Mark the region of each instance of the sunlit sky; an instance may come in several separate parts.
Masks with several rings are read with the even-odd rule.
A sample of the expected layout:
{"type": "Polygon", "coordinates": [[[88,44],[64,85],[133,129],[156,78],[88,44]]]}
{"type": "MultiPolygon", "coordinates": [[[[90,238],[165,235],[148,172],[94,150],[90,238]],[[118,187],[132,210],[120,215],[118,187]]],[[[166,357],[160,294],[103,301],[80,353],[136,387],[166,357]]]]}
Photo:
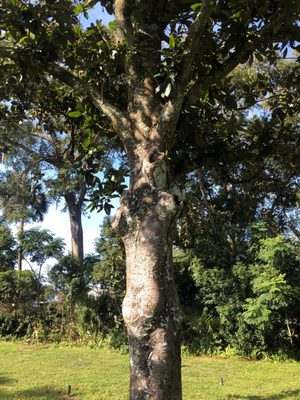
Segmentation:
{"type": "MultiPolygon", "coordinates": [[[[48,212],[45,217],[43,222],[38,224],[33,224],[33,226],[39,226],[43,228],[48,229],[65,240],[67,253],[71,248],[71,239],[69,217],[68,213],[60,211],[64,208],[64,202],[58,205],[51,205],[48,212]]],[[[87,212],[83,219],[84,245],[84,249],[85,255],[94,251],[94,242],[97,237],[99,237],[101,224],[105,215],[104,211],[100,212],[101,213],[93,212],[94,213],[87,212]]],[[[81,15],[80,20],[83,26],[87,27],[97,19],[102,21],[103,23],[108,24],[114,17],[105,13],[103,8],[99,4],[89,11],[89,18],[87,19],[81,15]]],[[[116,199],[112,202],[116,208],[112,210],[113,214],[118,206],[118,201],[116,199]]]]}

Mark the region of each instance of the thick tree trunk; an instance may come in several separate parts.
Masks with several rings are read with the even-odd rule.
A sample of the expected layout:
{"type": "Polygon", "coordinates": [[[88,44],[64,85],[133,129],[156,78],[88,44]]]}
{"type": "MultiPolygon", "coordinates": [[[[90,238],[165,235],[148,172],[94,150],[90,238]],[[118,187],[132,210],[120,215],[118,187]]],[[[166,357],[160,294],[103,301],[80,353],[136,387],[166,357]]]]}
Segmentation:
{"type": "Polygon", "coordinates": [[[172,242],[176,219],[179,209],[179,200],[172,192],[159,184],[154,186],[136,181],[136,184],[123,195],[120,209],[117,214],[114,224],[118,228],[124,239],[126,254],[126,271],[127,277],[125,298],[123,304],[123,317],[128,331],[130,354],[130,400],[137,400],[153,399],[158,400],[178,400],[182,399],[181,380],[181,356],[180,352],[181,338],[181,311],[175,285],[172,258],[172,242]]]}
{"type": "Polygon", "coordinates": [[[130,173],[130,189],[122,196],[121,205],[114,222],[123,238],[126,252],[126,293],[123,303],[123,316],[128,332],[130,356],[130,400],[182,400],[181,377],[181,312],[175,285],[172,258],[172,243],[175,230],[176,218],[181,207],[181,193],[175,185],[167,155],[172,147],[182,100],[181,90],[174,102],[165,102],[157,91],[156,73],[160,73],[159,66],[161,62],[161,39],[164,29],[164,24],[155,24],[151,17],[152,2],[143,2],[145,18],[142,17],[136,28],[129,19],[132,10],[127,1],[119,0],[114,2],[117,24],[117,37],[137,50],[126,61],[126,74],[128,78],[128,100],[127,113],[117,120],[113,118],[115,130],[120,136],[127,154],[130,173]]]}
{"type": "Polygon", "coordinates": [[[82,216],[82,212],[81,205],[77,205],[75,197],[72,193],[69,193],[64,196],[67,204],[70,219],[71,237],[71,252],[72,256],[82,262],[84,257],[83,239],[82,216]]]}

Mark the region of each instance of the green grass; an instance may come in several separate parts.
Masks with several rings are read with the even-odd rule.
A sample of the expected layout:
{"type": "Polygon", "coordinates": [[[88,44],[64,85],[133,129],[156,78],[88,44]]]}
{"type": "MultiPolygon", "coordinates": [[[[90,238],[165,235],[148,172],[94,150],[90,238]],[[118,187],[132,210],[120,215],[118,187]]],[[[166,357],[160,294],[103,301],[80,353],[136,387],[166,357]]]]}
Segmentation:
{"type": "MultiPolygon", "coordinates": [[[[128,356],[102,349],[98,350],[81,347],[34,346],[18,343],[0,342],[0,400],[24,400],[28,399],[45,400],[51,399],[96,400],[128,400],[128,356]],[[72,388],[72,397],[65,395],[69,383],[72,388]]],[[[237,399],[260,400],[300,399],[300,363],[287,362],[283,363],[275,362],[253,362],[234,359],[218,359],[194,357],[184,357],[182,365],[184,400],[233,400],[237,399]],[[224,384],[219,384],[222,377],[224,384]]]]}

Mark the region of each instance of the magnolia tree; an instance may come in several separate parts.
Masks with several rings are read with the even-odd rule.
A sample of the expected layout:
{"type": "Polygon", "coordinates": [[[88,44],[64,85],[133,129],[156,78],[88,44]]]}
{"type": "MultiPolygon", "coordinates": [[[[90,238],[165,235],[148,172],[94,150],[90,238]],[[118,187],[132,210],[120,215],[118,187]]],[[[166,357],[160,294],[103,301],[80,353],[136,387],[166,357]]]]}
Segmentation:
{"type": "MultiPolygon", "coordinates": [[[[230,77],[231,72],[241,63],[252,63],[255,57],[273,65],[280,56],[286,57],[289,48],[296,48],[300,33],[298,19],[300,5],[297,0],[268,0],[263,2],[256,0],[204,0],[200,2],[185,0],[172,1],[104,0],[99,1],[109,14],[114,14],[115,21],[107,28],[99,22],[84,30],[78,22],[78,15],[93,7],[98,1],[81,2],[50,0],[33,1],[19,0],[3,0],[0,7],[0,25],[2,38],[0,50],[3,72],[13,69],[19,78],[7,83],[18,97],[30,89],[32,81],[46,82],[55,80],[67,85],[79,96],[87,97],[107,123],[102,134],[117,135],[126,154],[130,178],[130,188],[124,192],[113,225],[123,237],[126,253],[126,293],[123,303],[123,315],[128,331],[130,354],[130,399],[135,400],[147,399],[176,400],[182,399],[181,380],[181,313],[175,286],[172,259],[172,241],[177,219],[184,202],[183,190],[185,177],[199,165],[206,154],[203,148],[210,143],[212,131],[220,129],[224,112],[255,102],[254,94],[249,103],[241,96],[238,105],[232,93],[234,89],[230,77]],[[203,127],[210,125],[207,133],[203,127]]],[[[85,111],[75,109],[73,116],[85,118],[85,111]]],[[[258,96],[268,94],[259,92],[258,96]]]]}

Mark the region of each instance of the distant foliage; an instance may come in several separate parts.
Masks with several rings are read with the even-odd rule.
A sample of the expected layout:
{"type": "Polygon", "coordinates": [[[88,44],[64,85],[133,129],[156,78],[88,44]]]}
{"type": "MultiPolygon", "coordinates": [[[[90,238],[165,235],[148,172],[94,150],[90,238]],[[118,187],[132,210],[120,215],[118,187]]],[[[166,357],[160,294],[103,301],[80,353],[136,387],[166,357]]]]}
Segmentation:
{"type": "Polygon", "coordinates": [[[192,257],[189,249],[189,263],[185,260],[182,252],[175,254],[175,264],[178,268],[179,284],[182,276],[190,275],[190,284],[194,283],[194,290],[190,291],[194,301],[184,301],[186,319],[184,333],[184,343],[191,352],[210,354],[224,352],[234,348],[234,354],[239,354],[244,356],[259,357],[276,354],[279,350],[283,353],[296,356],[300,354],[300,297],[300,281],[299,276],[300,261],[297,255],[297,246],[293,246],[290,240],[282,236],[268,237],[268,230],[266,225],[259,223],[252,226],[245,245],[244,260],[229,264],[210,265],[210,257],[201,257],[206,248],[194,249],[192,253],[200,255],[192,257]]]}

